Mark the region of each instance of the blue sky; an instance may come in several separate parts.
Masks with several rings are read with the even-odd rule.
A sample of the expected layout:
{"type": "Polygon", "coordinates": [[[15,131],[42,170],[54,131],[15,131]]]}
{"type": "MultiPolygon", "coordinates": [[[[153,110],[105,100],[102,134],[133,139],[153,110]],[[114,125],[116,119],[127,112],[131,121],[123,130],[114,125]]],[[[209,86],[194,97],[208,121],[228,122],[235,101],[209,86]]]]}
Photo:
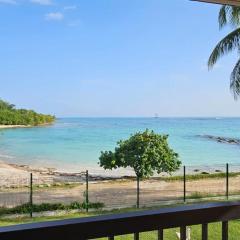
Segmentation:
{"type": "Polygon", "coordinates": [[[226,57],[218,63],[215,69],[209,72],[206,65],[208,56],[214,46],[230,29],[219,31],[217,21],[219,6],[180,0],[166,1],[162,0],[47,0],[0,0],[0,97],[13,103],[20,107],[30,108],[45,113],[52,113],[58,116],[113,116],[152,116],[157,113],[161,116],[240,116],[239,103],[234,101],[229,89],[229,76],[237,56],[233,54],[226,57]]]}

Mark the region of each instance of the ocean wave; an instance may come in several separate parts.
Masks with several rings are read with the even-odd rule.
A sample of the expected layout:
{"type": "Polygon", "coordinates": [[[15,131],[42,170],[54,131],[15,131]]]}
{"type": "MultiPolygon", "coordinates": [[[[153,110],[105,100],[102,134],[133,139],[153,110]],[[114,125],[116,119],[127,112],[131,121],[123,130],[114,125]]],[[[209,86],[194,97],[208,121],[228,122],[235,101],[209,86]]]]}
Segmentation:
{"type": "Polygon", "coordinates": [[[0,154],[0,158],[10,159],[14,159],[14,157],[10,155],[2,154],[0,154]]]}

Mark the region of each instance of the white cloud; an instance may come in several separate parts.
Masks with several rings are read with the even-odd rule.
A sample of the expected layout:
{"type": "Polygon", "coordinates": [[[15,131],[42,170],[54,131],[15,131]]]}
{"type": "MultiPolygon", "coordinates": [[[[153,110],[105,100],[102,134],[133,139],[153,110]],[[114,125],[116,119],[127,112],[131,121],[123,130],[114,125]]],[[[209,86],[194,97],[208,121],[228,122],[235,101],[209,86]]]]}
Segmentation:
{"type": "Polygon", "coordinates": [[[0,0],[0,4],[16,4],[18,3],[14,0],[0,0]]]}
{"type": "Polygon", "coordinates": [[[64,19],[64,15],[60,12],[52,12],[45,15],[45,20],[52,21],[60,21],[64,19]]]}
{"type": "Polygon", "coordinates": [[[73,5],[68,5],[70,6],[66,6],[65,5],[64,10],[73,10],[77,9],[77,6],[73,5]]]}
{"type": "Polygon", "coordinates": [[[52,5],[53,4],[52,0],[30,0],[30,2],[42,5],[52,5]]]}
{"type": "Polygon", "coordinates": [[[77,20],[70,21],[68,24],[69,27],[76,27],[82,24],[81,20],[77,19],[77,20]]]}

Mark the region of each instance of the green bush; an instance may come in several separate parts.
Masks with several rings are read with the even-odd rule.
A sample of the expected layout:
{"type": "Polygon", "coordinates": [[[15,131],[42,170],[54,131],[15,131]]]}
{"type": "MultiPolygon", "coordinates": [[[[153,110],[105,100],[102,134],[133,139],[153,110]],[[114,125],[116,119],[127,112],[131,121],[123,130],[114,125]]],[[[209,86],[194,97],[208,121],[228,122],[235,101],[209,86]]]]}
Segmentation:
{"type": "MultiPolygon", "coordinates": [[[[14,214],[27,214],[31,212],[31,211],[36,213],[41,212],[48,211],[65,210],[86,209],[87,206],[86,203],[77,202],[73,202],[69,204],[55,203],[50,203],[34,204],[31,206],[32,205],[28,203],[24,204],[11,208],[1,207],[0,210],[0,217],[1,215],[14,214]]],[[[104,204],[100,202],[96,202],[92,203],[91,202],[88,204],[88,208],[91,209],[100,209],[104,207],[104,204]]]]}
{"type": "Polygon", "coordinates": [[[82,209],[83,207],[83,203],[77,202],[72,202],[69,206],[70,209],[82,209]]]}

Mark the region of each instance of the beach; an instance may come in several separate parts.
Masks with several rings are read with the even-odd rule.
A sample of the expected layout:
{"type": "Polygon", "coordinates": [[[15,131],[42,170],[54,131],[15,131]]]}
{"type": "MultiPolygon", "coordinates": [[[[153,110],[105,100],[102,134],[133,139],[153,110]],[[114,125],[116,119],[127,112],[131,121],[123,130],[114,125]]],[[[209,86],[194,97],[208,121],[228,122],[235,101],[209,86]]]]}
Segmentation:
{"type": "Polygon", "coordinates": [[[39,124],[35,126],[31,125],[0,125],[0,129],[9,129],[24,128],[31,128],[45,126],[50,126],[54,123],[46,123],[42,124],[39,124]]]}
{"type": "Polygon", "coordinates": [[[31,126],[21,125],[0,125],[0,129],[4,129],[17,128],[26,128],[31,126]]]}
{"type": "MultiPolygon", "coordinates": [[[[86,189],[85,180],[85,173],[76,173],[58,172],[56,169],[42,168],[37,169],[26,165],[11,164],[0,162],[0,205],[10,207],[20,205],[28,201],[29,195],[30,173],[33,173],[34,199],[34,203],[38,204],[43,203],[59,203],[68,204],[75,201],[84,201],[84,193],[86,189]]],[[[127,207],[135,205],[136,201],[136,179],[131,176],[114,177],[112,176],[100,176],[95,174],[89,175],[89,197],[91,202],[103,202],[108,208],[121,207],[127,207]]],[[[169,201],[182,201],[183,195],[183,181],[179,179],[169,181],[169,177],[161,178],[154,177],[149,179],[145,179],[141,181],[140,185],[141,205],[149,205],[160,204],[169,201]]],[[[189,198],[201,198],[225,196],[226,186],[226,180],[224,177],[214,178],[208,177],[201,179],[194,179],[187,181],[187,189],[186,196],[189,198]]],[[[239,186],[240,176],[236,174],[229,179],[230,184],[229,191],[234,196],[240,194],[240,190],[239,186]]],[[[198,174],[199,172],[192,171],[191,173],[198,174]]],[[[216,173],[216,169],[211,171],[216,173]]]]}
{"type": "MultiPolygon", "coordinates": [[[[60,169],[55,168],[43,167],[35,167],[30,165],[26,165],[9,163],[0,160],[0,188],[21,187],[27,185],[21,180],[29,179],[30,173],[34,174],[33,175],[34,184],[53,184],[57,182],[85,182],[85,177],[86,171],[77,172],[69,171],[64,171],[60,169]]],[[[114,180],[135,179],[135,175],[132,169],[123,169],[112,171],[100,170],[96,170],[92,169],[92,171],[88,171],[89,173],[89,180],[94,182],[110,180],[114,180]]],[[[226,166],[185,166],[186,172],[187,175],[191,175],[204,174],[208,175],[219,173],[225,173],[226,169],[226,166]]],[[[162,178],[166,177],[167,178],[179,176],[183,176],[183,165],[175,172],[171,173],[166,173],[154,174],[153,178],[161,177],[162,178]]],[[[235,166],[230,169],[231,173],[236,173],[240,172],[240,166],[235,166]]]]}

